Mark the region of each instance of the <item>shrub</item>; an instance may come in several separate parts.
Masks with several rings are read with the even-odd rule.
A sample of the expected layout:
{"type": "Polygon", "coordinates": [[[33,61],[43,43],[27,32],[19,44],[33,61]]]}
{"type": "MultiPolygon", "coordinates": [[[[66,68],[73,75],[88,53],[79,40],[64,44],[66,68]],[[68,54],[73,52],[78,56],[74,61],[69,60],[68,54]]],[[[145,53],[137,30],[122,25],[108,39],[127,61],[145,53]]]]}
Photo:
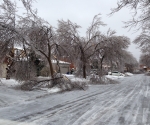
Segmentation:
{"type": "Polygon", "coordinates": [[[42,70],[40,72],[40,76],[45,76],[46,77],[50,75],[50,72],[48,67],[46,67],[42,68],[42,70]]]}

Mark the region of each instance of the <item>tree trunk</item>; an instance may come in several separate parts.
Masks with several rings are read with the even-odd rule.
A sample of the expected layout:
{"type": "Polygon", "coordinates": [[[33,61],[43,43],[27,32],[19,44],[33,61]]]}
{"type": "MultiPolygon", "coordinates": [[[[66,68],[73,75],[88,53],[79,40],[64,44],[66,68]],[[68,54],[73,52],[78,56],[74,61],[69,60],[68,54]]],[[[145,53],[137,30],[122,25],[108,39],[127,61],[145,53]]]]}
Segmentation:
{"type": "Polygon", "coordinates": [[[111,61],[111,73],[113,71],[113,67],[112,60],[111,61]]]}
{"type": "Polygon", "coordinates": [[[81,60],[83,64],[82,68],[83,72],[83,78],[87,79],[86,78],[86,60],[84,51],[82,47],[83,46],[78,47],[80,48],[81,54],[81,60]]]}
{"type": "Polygon", "coordinates": [[[53,79],[54,77],[54,72],[51,59],[49,57],[48,62],[49,62],[50,74],[53,79]]]}
{"type": "Polygon", "coordinates": [[[83,63],[83,78],[87,79],[86,78],[86,65],[87,64],[83,63]]]}
{"type": "Polygon", "coordinates": [[[103,72],[102,70],[103,68],[102,64],[104,59],[104,55],[103,55],[100,62],[100,76],[102,76],[103,72]]]}

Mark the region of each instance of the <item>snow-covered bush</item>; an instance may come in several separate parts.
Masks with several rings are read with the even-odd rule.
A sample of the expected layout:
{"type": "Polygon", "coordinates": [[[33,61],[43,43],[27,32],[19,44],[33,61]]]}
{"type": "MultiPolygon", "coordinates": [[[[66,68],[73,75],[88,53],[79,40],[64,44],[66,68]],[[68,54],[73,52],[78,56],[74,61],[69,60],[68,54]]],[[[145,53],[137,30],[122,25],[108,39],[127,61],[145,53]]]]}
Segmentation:
{"type": "Polygon", "coordinates": [[[45,77],[49,76],[50,72],[48,68],[49,67],[44,67],[40,72],[41,77],[42,76],[47,76],[45,77]]]}
{"type": "Polygon", "coordinates": [[[125,76],[132,76],[133,74],[129,72],[127,72],[126,71],[125,76]]]}
{"type": "Polygon", "coordinates": [[[80,89],[84,90],[88,88],[87,87],[88,82],[84,79],[84,80],[80,78],[71,79],[71,80],[67,77],[63,75],[63,79],[62,77],[61,82],[60,81],[58,85],[62,90],[63,91],[69,90],[70,91],[76,89],[80,89]]]}
{"type": "Polygon", "coordinates": [[[15,63],[15,73],[14,78],[19,81],[24,81],[32,79],[36,77],[36,69],[32,62],[24,61],[19,61],[15,63]]]}
{"type": "Polygon", "coordinates": [[[38,85],[37,84],[37,81],[33,81],[29,80],[24,82],[23,83],[21,86],[21,90],[29,91],[33,90],[34,86],[38,85]]]}
{"type": "Polygon", "coordinates": [[[47,88],[57,87],[61,89],[63,91],[70,91],[74,89],[81,89],[85,90],[87,87],[87,81],[79,79],[74,80],[72,81],[65,76],[59,73],[57,73],[54,78],[51,79],[46,77],[44,78],[46,79],[42,78],[43,79],[39,78],[34,80],[30,80],[26,81],[21,85],[21,89],[23,90],[30,91],[34,89],[47,88]]]}

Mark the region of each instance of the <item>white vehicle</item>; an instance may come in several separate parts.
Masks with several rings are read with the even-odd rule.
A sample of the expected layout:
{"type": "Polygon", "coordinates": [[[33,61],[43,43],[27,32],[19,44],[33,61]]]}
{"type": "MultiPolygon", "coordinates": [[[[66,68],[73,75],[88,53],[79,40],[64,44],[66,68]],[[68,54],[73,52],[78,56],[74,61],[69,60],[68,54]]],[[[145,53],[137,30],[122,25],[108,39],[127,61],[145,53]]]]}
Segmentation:
{"type": "Polygon", "coordinates": [[[118,76],[123,76],[125,75],[117,71],[113,71],[112,73],[111,71],[111,75],[118,76]]]}

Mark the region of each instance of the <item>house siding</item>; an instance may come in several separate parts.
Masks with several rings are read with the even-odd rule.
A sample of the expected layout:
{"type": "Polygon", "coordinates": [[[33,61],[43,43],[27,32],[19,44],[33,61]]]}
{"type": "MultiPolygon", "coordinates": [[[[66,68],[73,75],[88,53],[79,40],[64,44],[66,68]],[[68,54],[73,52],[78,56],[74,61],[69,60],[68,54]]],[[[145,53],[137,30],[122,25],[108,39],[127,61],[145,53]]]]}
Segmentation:
{"type": "Polygon", "coordinates": [[[6,73],[7,75],[6,71],[7,65],[4,63],[0,63],[0,77],[5,78],[6,78],[6,73]]]}

